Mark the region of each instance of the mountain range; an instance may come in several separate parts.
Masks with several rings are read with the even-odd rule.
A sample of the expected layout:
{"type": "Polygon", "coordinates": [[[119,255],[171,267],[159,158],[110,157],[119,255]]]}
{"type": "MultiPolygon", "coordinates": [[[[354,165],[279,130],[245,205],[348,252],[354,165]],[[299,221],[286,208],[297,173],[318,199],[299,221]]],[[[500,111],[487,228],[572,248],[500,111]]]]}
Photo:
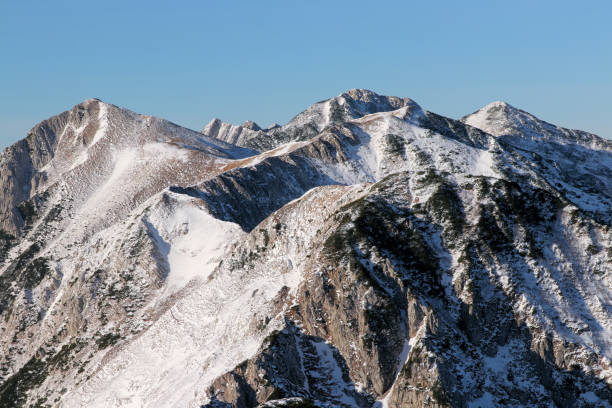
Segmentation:
{"type": "Polygon", "coordinates": [[[422,109],[414,100],[355,89],[312,105],[284,125],[263,129],[251,120],[238,127],[215,118],[199,132],[91,98],[35,126],[25,138],[0,153],[0,407],[494,407],[612,407],[612,142],[589,133],[555,126],[504,102],[494,102],[457,121],[422,109]]]}

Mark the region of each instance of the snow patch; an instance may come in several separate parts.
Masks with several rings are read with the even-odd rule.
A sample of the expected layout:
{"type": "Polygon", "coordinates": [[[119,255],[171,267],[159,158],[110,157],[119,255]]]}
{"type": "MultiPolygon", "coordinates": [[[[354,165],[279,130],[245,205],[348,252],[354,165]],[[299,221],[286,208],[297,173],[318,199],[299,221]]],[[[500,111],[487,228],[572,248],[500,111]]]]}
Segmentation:
{"type": "Polygon", "coordinates": [[[191,280],[197,277],[202,279],[206,279],[218,263],[226,248],[234,239],[244,233],[237,224],[220,220],[213,217],[203,208],[195,204],[194,200],[183,198],[179,195],[174,194],[173,197],[179,202],[171,208],[164,208],[153,212],[147,219],[155,228],[158,244],[166,255],[170,270],[166,280],[166,294],[173,293],[181,289],[191,280]]]}
{"type": "Polygon", "coordinates": [[[179,160],[185,162],[188,160],[188,152],[187,150],[168,143],[155,142],[153,143],[148,143],[143,146],[144,153],[149,156],[152,156],[153,159],[157,158],[165,160],[172,159],[179,160]]]}
{"type": "Polygon", "coordinates": [[[313,343],[319,358],[319,373],[322,372],[327,374],[328,383],[334,384],[330,392],[337,401],[350,406],[358,406],[358,405],[353,397],[349,395],[352,384],[348,384],[344,379],[343,373],[334,356],[334,352],[330,345],[323,341],[313,343]]]}
{"type": "Polygon", "coordinates": [[[393,384],[392,385],[381,400],[376,401],[372,408],[390,408],[389,403],[390,398],[392,394],[398,378],[403,368],[409,360],[410,352],[419,340],[424,334],[425,330],[425,320],[419,328],[416,334],[411,338],[405,341],[402,351],[399,357],[399,363],[396,372],[393,384]]]}
{"type": "Polygon", "coordinates": [[[106,135],[108,128],[108,107],[103,102],[98,102],[99,109],[98,116],[98,128],[92,140],[91,146],[92,146],[99,142],[106,135]]]}

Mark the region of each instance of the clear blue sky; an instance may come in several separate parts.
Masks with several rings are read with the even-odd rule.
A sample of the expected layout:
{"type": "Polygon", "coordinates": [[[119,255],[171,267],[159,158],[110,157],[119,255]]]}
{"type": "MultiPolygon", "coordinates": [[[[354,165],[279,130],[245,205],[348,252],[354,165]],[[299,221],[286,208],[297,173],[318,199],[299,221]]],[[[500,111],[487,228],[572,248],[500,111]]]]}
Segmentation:
{"type": "Polygon", "coordinates": [[[214,116],[237,124],[251,118],[264,127],[273,122],[283,123],[313,102],[336,95],[349,88],[368,88],[380,93],[411,97],[428,110],[457,118],[495,100],[503,100],[554,123],[612,137],[612,4],[608,1],[420,1],[377,2],[353,1],[93,1],[0,1],[0,149],[21,138],[35,123],[69,108],[91,96],[142,113],[159,116],[199,131],[214,116]]]}

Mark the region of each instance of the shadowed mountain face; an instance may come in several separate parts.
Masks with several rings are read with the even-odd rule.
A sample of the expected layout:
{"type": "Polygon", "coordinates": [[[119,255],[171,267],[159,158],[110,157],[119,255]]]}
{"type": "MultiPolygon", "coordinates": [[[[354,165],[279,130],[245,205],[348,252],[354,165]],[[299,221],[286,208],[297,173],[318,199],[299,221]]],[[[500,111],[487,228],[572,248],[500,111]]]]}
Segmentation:
{"type": "Polygon", "coordinates": [[[610,142],[589,133],[559,128],[499,101],[457,121],[424,110],[410,99],[378,95],[368,90],[352,90],[308,108],[285,125],[263,129],[251,121],[237,127],[214,119],[200,134],[157,118],[141,115],[92,99],[35,126],[25,138],[0,154],[0,406],[99,407],[117,406],[270,407],[455,407],[524,406],[599,407],[612,406],[612,155],[610,142]]]}

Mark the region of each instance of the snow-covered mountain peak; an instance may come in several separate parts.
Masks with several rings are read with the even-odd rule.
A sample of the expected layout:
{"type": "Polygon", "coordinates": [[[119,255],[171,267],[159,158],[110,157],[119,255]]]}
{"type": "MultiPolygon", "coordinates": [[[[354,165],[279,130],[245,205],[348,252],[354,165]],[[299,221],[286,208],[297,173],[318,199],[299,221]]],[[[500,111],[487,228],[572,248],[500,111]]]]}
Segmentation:
{"type": "Polygon", "coordinates": [[[402,110],[403,120],[409,116],[414,123],[419,123],[425,116],[424,110],[413,100],[409,98],[401,98],[393,96],[383,96],[371,91],[363,89],[352,89],[333,99],[341,101],[350,105],[350,114],[353,118],[357,118],[374,113],[383,112],[388,112],[402,110]]]}
{"type": "Polygon", "coordinates": [[[489,104],[477,111],[462,118],[461,121],[497,137],[508,136],[516,143],[524,143],[524,141],[538,141],[545,140],[565,144],[569,143],[582,145],[591,148],[606,150],[612,150],[612,142],[599,137],[593,134],[584,131],[568,129],[548,123],[525,111],[515,107],[505,102],[497,101],[489,104]]]}
{"type": "Polygon", "coordinates": [[[218,118],[214,118],[210,120],[210,122],[202,129],[202,133],[206,135],[216,132],[218,127],[225,123],[220,119],[218,118]]]}
{"type": "Polygon", "coordinates": [[[297,115],[286,124],[282,126],[273,126],[265,130],[253,126],[246,123],[240,126],[226,123],[214,118],[202,131],[203,134],[231,143],[260,150],[269,150],[289,142],[303,141],[312,138],[329,126],[336,125],[374,113],[394,111],[403,107],[408,107],[408,111],[413,118],[424,117],[424,112],[418,104],[409,98],[401,98],[393,96],[384,96],[365,89],[351,89],[335,97],[315,103],[297,115]]]}
{"type": "Polygon", "coordinates": [[[246,120],[242,125],[242,127],[255,131],[262,130],[262,129],[258,124],[251,120],[246,120]]]}
{"type": "Polygon", "coordinates": [[[482,130],[496,137],[498,142],[511,146],[528,159],[523,165],[535,170],[537,174],[561,192],[565,198],[583,210],[592,211],[602,220],[610,220],[609,208],[612,203],[612,191],[609,186],[609,175],[612,168],[612,142],[587,132],[568,129],[548,123],[525,111],[503,102],[494,102],[460,120],[466,124],[482,130]]]}
{"type": "MultiPolygon", "coordinates": [[[[96,99],[89,99],[68,110],[41,122],[32,128],[25,139],[6,149],[0,156],[0,174],[10,176],[6,181],[4,194],[0,194],[0,229],[18,234],[26,219],[15,208],[21,203],[43,193],[50,188],[63,190],[62,196],[71,200],[76,207],[83,205],[93,213],[92,219],[100,218],[100,212],[88,204],[91,198],[97,200],[98,210],[106,203],[123,214],[127,212],[126,204],[134,198],[129,196],[130,189],[133,194],[158,191],[166,187],[169,180],[173,180],[181,185],[196,175],[213,174],[229,161],[250,156],[256,152],[207,137],[198,132],[183,128],[166,120],[136,113],[96,99]]],[[[109,219],[108,214],[104,216],[106,225],[109,219]]],[[[138,197],[137,202],[147,197],[138,197]]]]}
{"type": "Polygon", "coordinates": [[[362,106],[364,107],[360,114],[366,114],[391,110],[387,107],[392,106],[402,107],[401,106],[413,105],[418,107],[418,104],[410,98],[393,96],[382,95],[367,89],[354,88],[356,89],[350,89],[333,99],[339,98],[356,103],[367,104],[362,106]]]}
{"type": "Polygon", "coordinates": [[[475,112],[460,119],[467,124],[485,131],[495,136],[500,136],[510,134],[515,131],[514,127],[520,123],[528,123],[537,119],[522,111],[503,101],[494,101],[475,112]]]}
{"type": "Polygon", "coordinates": [[[98,98],[88,98],[75,105],[70,109],[68,111],[72,112],[75,111],[80,111],[93,109],[97,109],[100,105],[113,106],[112,104],[105,102],[98,98]]]}
{"type": "Polygon", "coordinates": [[[374,98],[380,96],[380,95],[373,91],[363,88],[352,88],[342,93],[341,95],[346,95],[353,99],[358,100],[362,100],[374,98]]]}
{"type": "Polygon", "coordinates": [[[492,110],[497,108],[501,108],[513,110],[517,110],[518,109],[504,101],[500,100],[496,101],[494,101],[486,105],[485,107],[481,108],[481,110],[488,110],[486,111],[492,110]]]}
{"type": "Polygon", "coordinates": [[[107,103],[96,97],[92,97],[87,99],[80,103],[82,104],[94,102],[96,102],[107,103]]]}
{"type": "Polygon", "coordinates": [[[214,118],[201,133],[92,99],[41,123],[23,140],[0,154],[0,406],[72,406],[314,407],[366,408],[416,406],[612,406],[612,316],[611,151],[597,136],[553,126],[503,102],[494,102],[460,122],[422,109],[412,99],[384,96],[362,89],[353,89],[310,106],[285,125],[263,130],[251,120],[235,126],[214,118]]]}

